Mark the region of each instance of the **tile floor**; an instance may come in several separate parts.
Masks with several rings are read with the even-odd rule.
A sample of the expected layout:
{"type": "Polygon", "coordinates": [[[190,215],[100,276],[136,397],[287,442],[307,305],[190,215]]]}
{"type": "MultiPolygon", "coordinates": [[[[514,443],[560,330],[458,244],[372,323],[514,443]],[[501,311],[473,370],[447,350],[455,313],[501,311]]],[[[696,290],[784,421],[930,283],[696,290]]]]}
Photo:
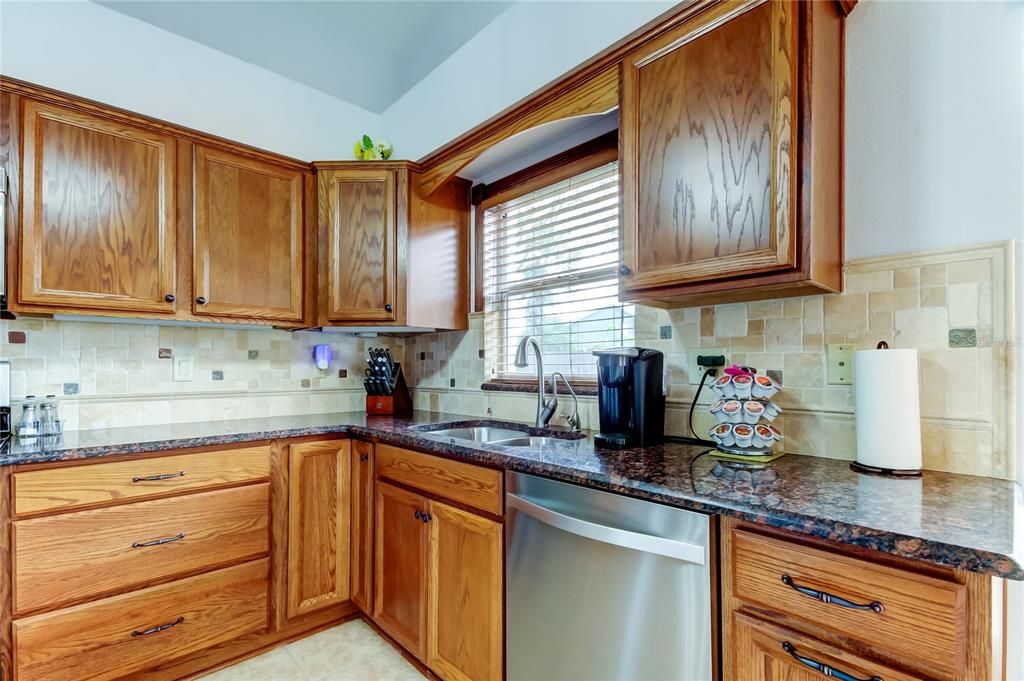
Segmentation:
{"type": "Polygon", "coordinates": [[[357,619],[303,639],[298,640],[203,677],[203,681],[422,681],[425,677],[398,653],[393,646],[362,620],[357,619]]]}

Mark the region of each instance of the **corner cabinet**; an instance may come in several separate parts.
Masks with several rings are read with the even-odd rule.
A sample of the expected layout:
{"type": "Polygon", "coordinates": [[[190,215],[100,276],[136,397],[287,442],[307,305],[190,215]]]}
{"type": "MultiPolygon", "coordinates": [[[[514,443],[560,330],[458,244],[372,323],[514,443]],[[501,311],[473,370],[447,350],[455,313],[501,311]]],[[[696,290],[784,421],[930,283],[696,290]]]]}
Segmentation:
{"type": "Polygon", "coordinates": [[[625,56],[622,62],[620,152],[623,185],[621,299],[673,306],[842,290],[842,216],[843,14],[838,3],[758,0],[708,6],[625,56]]]}
{"type": "Polygon", "coordinates": [[[319,324],[324,326],[393,327],[422,330],[467,328],[469,289],[469,182],[452,177],[426,197],[418,190],[421,176],[418,165],[406,161],[382,162],[317,162],[318,210],[319,324]]]}
{"type": "Polygon", "coordinates": [[[174,313],[176,300],[176,142],[172,136],[41,102],[26,100],[22,109],[23,183],[21,222],[20,298],[24,303],[70,308],[104,308],[121,312],[174,313]]]}
{"type": "Polygon", "coordinates": [[[290,446],[288,513],[288,561],[287,613],[290,619],[349,600],[350,502],[350,441],[339,440],[296,444],[290,446]]]}

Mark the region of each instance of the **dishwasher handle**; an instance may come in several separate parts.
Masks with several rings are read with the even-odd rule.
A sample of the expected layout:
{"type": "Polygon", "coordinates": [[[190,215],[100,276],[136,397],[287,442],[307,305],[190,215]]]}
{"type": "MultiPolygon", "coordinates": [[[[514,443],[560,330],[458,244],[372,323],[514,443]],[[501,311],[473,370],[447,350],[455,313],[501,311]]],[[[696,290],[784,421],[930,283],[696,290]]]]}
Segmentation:
{"type": "Polygon", "coordinates": [[[706,547],[696,544],[599,524],[561,513],[514,494],[506,494],[506,506],[521,512],[536,520],[567,532],[599,542],[663,556],[698,565],[706,565],[706,547]]]}

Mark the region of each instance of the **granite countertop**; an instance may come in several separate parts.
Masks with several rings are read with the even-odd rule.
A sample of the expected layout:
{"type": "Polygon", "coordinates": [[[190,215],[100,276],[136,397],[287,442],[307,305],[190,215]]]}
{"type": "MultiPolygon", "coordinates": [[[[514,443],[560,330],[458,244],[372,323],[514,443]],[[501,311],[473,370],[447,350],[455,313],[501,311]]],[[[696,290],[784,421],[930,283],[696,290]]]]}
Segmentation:
{"type": "Polygon", "coordinates": [[[921,478],[897,480],[854,473],[846,461],[789,454],[764,469],[751,471],[718,464],[703,447],[670,442],[657,446],[616,451],[596,450],[591,436],[536,448],[517,448],[477,444],[438,436],[426,431],[436,423],[460,422],[471,426],[483,420],[458,415],[418,412],[409,418],[380,417],[354,412],[72,432],[64,434],[59,442],[44,445],[13,442],[0,451],[0,466],[59,461],[300,436],[342,433],[515,471],[536,474],[688,509],[732,516],[749,521],[908,558],[1016,580],[1024,580],[1024,497],[1020,486],[1011,481],[927,471],[921,478]]]}

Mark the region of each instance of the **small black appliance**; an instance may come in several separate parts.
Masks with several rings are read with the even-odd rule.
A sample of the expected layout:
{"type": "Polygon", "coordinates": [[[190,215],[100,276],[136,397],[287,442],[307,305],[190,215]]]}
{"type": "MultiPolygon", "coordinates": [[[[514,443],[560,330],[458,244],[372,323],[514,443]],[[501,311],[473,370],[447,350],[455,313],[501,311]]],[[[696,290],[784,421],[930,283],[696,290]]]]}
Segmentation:
{"type": "Polygon", "coordinates": [[[600,433],[595,436],[595,446],[619,449],[637,446],[647,446],[662,443],[664,436],[665,398],[663,387],[664,355],[659,351],[636,347],[622,347],[593,352],[597,359],[598,394],[600,433]]]}

